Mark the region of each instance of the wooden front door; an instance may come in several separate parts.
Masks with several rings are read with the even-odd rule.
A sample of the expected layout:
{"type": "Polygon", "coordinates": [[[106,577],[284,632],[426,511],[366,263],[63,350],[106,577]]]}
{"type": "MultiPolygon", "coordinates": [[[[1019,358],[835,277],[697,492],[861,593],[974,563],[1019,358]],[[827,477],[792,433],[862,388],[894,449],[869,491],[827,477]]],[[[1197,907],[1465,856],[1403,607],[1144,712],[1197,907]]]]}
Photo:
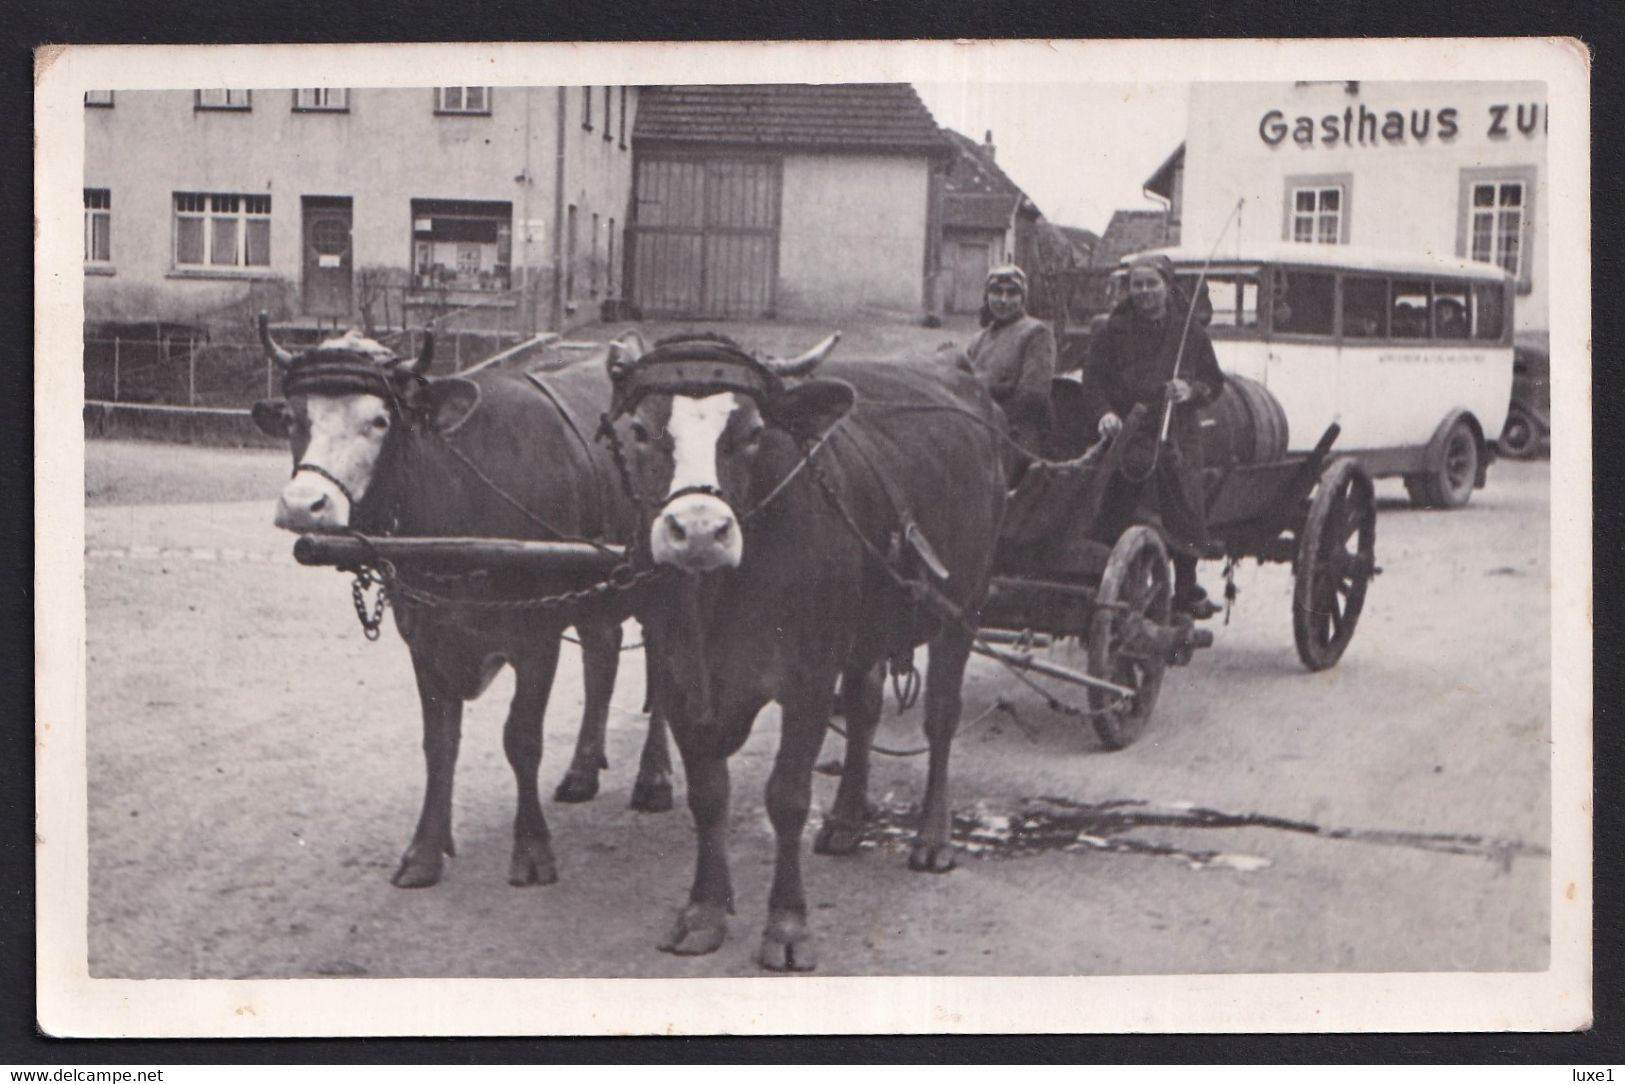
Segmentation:
{"type": "Polygon", "coordinates": [[[960,241],[951,245],[953,286],[950,296],[949,311],[956,313],[973,313],[981,310],[986,277],[990,267],[991,252],[989,244],[960,241]]]}
{"type": "Polygon", "coordinates": [[[348,197],[303,197],[303,307],[307,315],[348,319],[352,310],[352,200],[348,197]]]}
{"type": "Polygon", "coordinates": [[[633,229],[633,299],[645,315],[744,319],[771,316],[774,311],[782,166],[778,159],[641,158],[637,167],[633,229]]]}

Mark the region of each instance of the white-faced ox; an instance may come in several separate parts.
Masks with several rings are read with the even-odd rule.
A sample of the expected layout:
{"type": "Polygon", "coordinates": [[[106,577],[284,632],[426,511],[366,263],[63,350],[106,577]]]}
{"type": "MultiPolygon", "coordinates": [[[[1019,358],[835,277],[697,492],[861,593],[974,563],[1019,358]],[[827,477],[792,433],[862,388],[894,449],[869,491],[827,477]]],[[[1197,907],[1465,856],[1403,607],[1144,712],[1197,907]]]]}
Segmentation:
{"type": "Polygon", "coordinates": [[[830,344],[790,363],[758,362],[718,336],[665,340],[647,355],[624,343],[607,361],[616,393],[613,433],[644,516],[649,559],[689,574],[637,605],[647,632],[657,703],[665,709],[685,766],[688,801],[697,826],[697,867],[689,899],[659,947],[678,954],[707,954],[722,944],[734,899],[727,854],[729,758],[744,742],[760,709],[773,700],[783,709],[780,743],[766,788],[766,805],[778,845],[759,962],[772,970],[808,970],[816,963],[802,884],[800,838],[809,812],[812,770],[825,735],[838,678],[848,729],[845,767],[835,804],[814,844],[824,854],[856,851],[865,819],[869,748],[881,707],[882,662],[929,642],[924,721],[930,745],[926,798],[909,867],[939,873],[953,868],[946,775],[973,626],[919,600],[890,575],[926,582],[973,621],[987,589],[1005,489],[997,442],[1002,421],[984,389],[970,373],[925,362],[830,363],[805,380],[830,344]]]}
{"type": "MultiPolygon", "coordinates": [[[[408,536],[456,535],[545,540],[562,536],[628,543],[636,518],[605,450],[591,442],[592,426],[608,406],[610,386],[596,360],[538,378],[492,371],[428,381],[432,339],[416,359],[398,359],[378,343],[351,333],[295,357],[272,342],[262,316],[263,345],[284,371],[284,399],[256,404],[253,415],[263,430],[290,438],[295,472],[278,501],[275,523],[292,531],[354,530],[408,536]]],[[[408,645],[421,699],[427,780],[420,820],[393,881],[404,888],[432,885],[442,876],[443,856],[453,854],[451,799],[464,702],[481,694],[505,662],[515,669],[516,685],[504,730],[504,747],[519,786],[510,882],[517,885],[555,881],[556,866],[537,792],[543,721],[565,626],[574,623],[582,645],[585,703],[574,756],[554,798],[584,802],[595,795],[604,758],[606,720],[626,614],[609,609],[570,615],[480,605],[548,595],[585,586],[580,574],[491,571],[487,575],[419,584],[451,602],[429,605],[405,596],[393,598],[397,626],[408,645]]],[[[653,717],[630,804],[638,810],[659,811],[672,806],[670,760],[663,722],[653,717]]]]}

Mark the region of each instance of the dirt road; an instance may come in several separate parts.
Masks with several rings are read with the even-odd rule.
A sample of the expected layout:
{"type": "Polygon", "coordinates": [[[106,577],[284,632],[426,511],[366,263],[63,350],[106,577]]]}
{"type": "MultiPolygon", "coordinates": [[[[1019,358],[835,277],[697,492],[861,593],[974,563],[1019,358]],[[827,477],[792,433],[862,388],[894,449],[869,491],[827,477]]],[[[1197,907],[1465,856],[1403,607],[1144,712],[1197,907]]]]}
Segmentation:
{"type": "MultiPolygon", "coordinates": [[[[1396,483],[1381,483],[1377,579],[1355,640],[1338,668],[1317,676],[1300,669],[1291,644],[1289,570],[1247,565],[1234,618],[1190,667],[1170,673],[1149,732],[1130,750],[1108,754],[1080,724],[1052,713],[990,660],[973,660],[954,772],[954,800],[969,849],[952,875],[910,874],[896,842],[900,813],[924,791],[921,759],[879,757],[871,796],[885,807],[868,849],[851,859],[806,859],[822,974],[1000,975],[1541,969],[1547,960],[1549,837],[1548,466],[1502,462],[1462,513],[1412,512],[1396,483]]],[[[761,792],[776,740],[777,709],[767,709],[734,766],[733,851],[739,911],[722,950],[702,959],[662,956],[653,946],[690,881],[693,835],[686,809],[651,816],[626,810],[642,723],[642,657],[627,653],[611,716],[611,770],[595,803],[547,806],[562,879],[548,888],[505,884],[514,791],[499,737],[511,681],[506,675],[466,713],[456,802],[457,856],[439,887],[406,892],[388,882],[416,818],[422,783],[418,709],[406,650],[391,626],[377,645],[361,639],[341,575],[296,566],[269,513],[283,458],[231,459],[241,478],[270,478],[264,499],[241,503],[120,503],[119,478],[142,477],[163,451],[90,444],[91,471],[111,480],[87,514],[90,968],[95,977],[752,976],[772,857],[761,792]]],[[[578,657],[567,648],[547,721],[546,789],[562,774],[581,701],[578,657]]],[[[882,744],[919,746],[918,709],[899,719],[889,704],[882,744]]],[[[831,803],[835,780],[819,777],[814,807],[831,803]]],[[[1082,665],[1076,650],[1055,647],[1056,660],[1082,665]]]]}

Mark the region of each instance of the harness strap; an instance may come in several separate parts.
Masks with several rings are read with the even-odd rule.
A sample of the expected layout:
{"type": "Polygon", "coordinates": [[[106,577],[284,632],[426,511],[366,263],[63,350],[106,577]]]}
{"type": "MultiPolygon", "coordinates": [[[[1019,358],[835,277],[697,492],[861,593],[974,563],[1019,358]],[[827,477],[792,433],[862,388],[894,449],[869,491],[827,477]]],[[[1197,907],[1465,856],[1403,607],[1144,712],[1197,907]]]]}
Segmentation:
{"type": "MultiPolygon", "coordinates": [[[[584,452],[590,465],[593,459],[593,446],[584,433],[574,413],[537,374],[528,372],[524,376],[555,408],[584,452]]],[[[593,514],[589,522],[596,524],[599,532],[607,534],[610,528],[607,518],[608,498],[604,490],[605,482],[600,471],[595,468],[592,472],[594,481],[593,492],[593,514]]]]}
{"type": "Polygon", "coordinates": [[[308,462],[300,462],[293,470],[291,477],[296,477],[299,473],[306,472],[315,474],[331,483],[341,492],[348,502],[350,511],[355,512],[359,506],[359,501],[344,482],[334,474],[325,468],[317,464],[308,462]]]}

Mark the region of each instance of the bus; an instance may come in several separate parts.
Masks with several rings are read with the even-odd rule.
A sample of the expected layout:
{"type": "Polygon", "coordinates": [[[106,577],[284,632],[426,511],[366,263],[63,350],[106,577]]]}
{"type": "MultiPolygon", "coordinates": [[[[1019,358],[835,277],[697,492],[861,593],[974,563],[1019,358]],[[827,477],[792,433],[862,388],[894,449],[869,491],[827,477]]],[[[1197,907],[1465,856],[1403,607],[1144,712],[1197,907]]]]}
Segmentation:
{"type": "Polygon", "coordinates": [[[1206,288],[1212,307],[1207,329],[1222,369],[1262,382],[1280,402],[1289,423],[1289,451],[1309,451],[1332,421],[1340,425],[1337,453],[1355,456],[1374,477],[1402,477],[1413,505],[1459,509],[1483,485],[1508,413],[1514,372],[1513,310],[1515,279],[1498,266],[1442,255],[1412,255],[1350,246],[1277,243],[1214,256],[1188,247],[1155,250],[1171,260],[1188,297],[1207,263],[1206,288]]]}

